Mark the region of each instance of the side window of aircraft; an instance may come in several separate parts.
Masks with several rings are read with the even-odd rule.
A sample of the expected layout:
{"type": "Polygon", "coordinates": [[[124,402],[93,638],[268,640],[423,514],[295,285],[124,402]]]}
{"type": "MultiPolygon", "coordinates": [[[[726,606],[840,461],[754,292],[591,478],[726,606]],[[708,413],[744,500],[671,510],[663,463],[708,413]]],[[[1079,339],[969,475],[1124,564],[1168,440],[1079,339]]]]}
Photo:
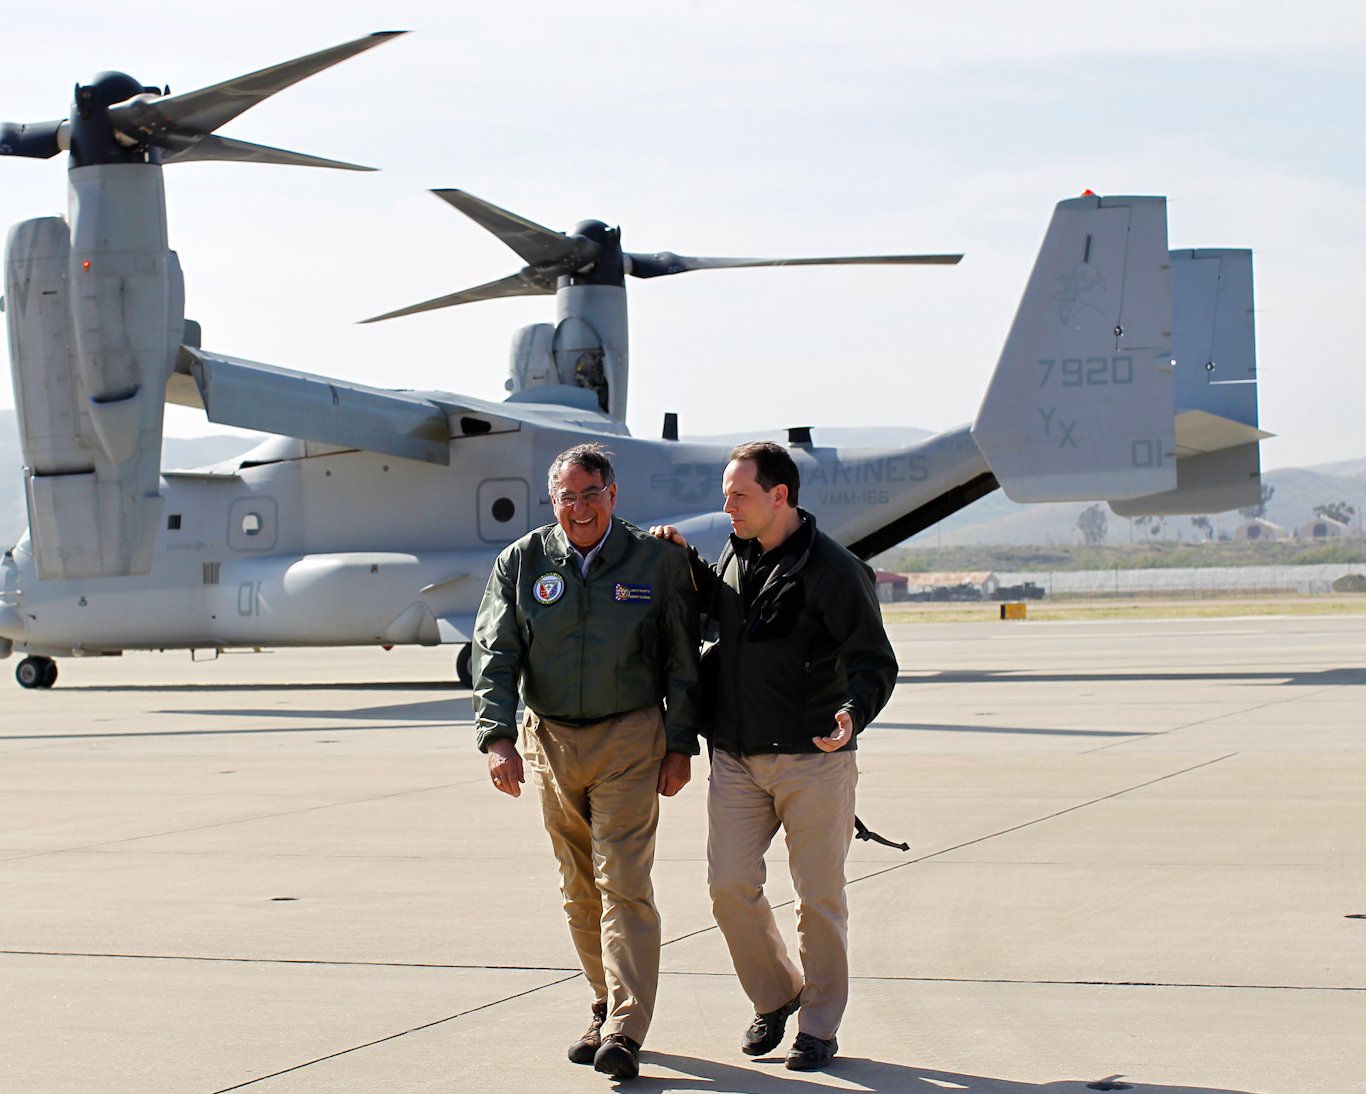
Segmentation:
{"type": "Polygon", "coordinates": [[[504,544],[523,536],[530,528],[530,489],[524,479],[490,479],[481,483],[478,489],[478,529],[480,538],[487,542],[504,544]]]}
{"type": "Polygon", "coordinates": [[[228,545],[233,551],[252,552],[265,551],[275,548],[277,537],[277,505],[274,499],[266,496],[250,496],[236,499],[230,507],[227,534],[228,545]]]}

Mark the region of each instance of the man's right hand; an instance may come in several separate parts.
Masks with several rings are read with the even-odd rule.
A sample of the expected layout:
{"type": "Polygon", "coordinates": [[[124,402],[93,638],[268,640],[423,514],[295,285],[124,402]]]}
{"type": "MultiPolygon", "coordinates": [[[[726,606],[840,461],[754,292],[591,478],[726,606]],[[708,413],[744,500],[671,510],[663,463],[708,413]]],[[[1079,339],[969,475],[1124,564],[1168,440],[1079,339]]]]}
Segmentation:
{"type": "Polygon", "coordinates": [[[658,538],[664,539],[674,543],[685,549],[689,546],[686,540],[675,526],[651,526],[650,533],[658,538]]]}
{"type": "Polygon", "coordinates": [[[520,796],[522,783],[524,782],[523,761],[515,746],[514,742],[506,738],[499,738],[490,743],[488,747],[488,757],[489,773],[495,788],[515,798],[520,796]]]}

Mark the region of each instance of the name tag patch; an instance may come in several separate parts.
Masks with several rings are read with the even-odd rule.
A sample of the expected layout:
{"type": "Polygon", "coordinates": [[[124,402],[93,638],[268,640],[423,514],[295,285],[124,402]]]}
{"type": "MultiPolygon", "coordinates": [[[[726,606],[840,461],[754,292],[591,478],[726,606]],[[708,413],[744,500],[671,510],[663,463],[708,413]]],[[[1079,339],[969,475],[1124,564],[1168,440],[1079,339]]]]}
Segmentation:
{"type": "Polygon", "coordinates": [[[561,574],[551,572],[540,576],[533,585],[533,596],[540,604],[552,604],[561,598],[565,590],[565,581],[561,574]]]}
{"type": "Polygon", "coordinates": [[[614,599],[619,602],[639,602],[648,603],[652,601],[652,585],[633,585],[621,583],[615,584],[614,599]]]}

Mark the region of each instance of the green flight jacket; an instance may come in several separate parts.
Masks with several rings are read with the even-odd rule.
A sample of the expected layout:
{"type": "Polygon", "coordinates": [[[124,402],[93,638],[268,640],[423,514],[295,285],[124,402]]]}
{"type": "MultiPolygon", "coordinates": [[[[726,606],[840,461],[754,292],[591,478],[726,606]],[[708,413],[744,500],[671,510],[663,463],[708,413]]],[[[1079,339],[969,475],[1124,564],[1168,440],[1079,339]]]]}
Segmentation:
{"type": "Polygon", "coordinates": [[[563,530],[555,523],[535,530],[506,548],[495,561],[477,617],[472,648],[477,745],[484,752],[493,738],[517,739],[516,712],[519,692],[527,708],[551,720],[585,725],[653,705],[663,705],[668,750],[693,755],[698,753],[696,695],[699,641],[695,589],[685,551],[616,517],[586,578],[563,530]]]}

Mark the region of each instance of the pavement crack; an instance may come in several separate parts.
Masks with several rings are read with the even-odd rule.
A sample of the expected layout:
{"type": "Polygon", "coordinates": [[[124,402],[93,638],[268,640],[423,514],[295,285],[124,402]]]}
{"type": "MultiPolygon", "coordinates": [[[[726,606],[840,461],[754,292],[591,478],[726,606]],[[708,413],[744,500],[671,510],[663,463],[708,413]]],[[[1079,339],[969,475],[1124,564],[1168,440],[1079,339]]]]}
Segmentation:
{"type": "Polygon", "coordinates": [[[1298,695],[1257,704],[1246,708],[1200,719],[1165,730],[1132,735],[1126,740],[1116,741],[1085,750],[1080,754],[1088,755],[1112,748],[1121,747],[1134,742],[1171,734],[1197,726],[1219,721],[1225,718],[1243,716],[1249,713],[1274,706],[1298,701],[1337,690],[1348,685],[1340,684],[1319,689],[1304,695],[1298,695]]]}
{"type": "MultiPolygon", "coordinates": [[[[867,880],[897,871],[973,845],[979,844],[997,837],[1024,829],[1155,784],[1223,761],[1237,754],[1232,752],[1113,792],[1015,825],[910,859],[847,881],[846,888],[867,880]]],[[[717,930],[717,925],[713,925],[664,941],[665,946],[717,930]]],[[[789,907],[795,904],[795,898],[772,906],[776,908],[789,907]]]]}
{"type": "Polygon", "coordinates": [[[331,1053],[230,1086],[216,1090],[211,1094],[226,1094],[269,1079],[298,1071],[307,1067],[402,1038],[411,1034],[427,1030],[446,1023],[567,982],[582,975],[577,973],[519,992],[416,1026],[331,1053]]]}
{"type": "Polygon", "coordinates": [[[565,966],[501,965],[474,963],[371,961],[295,958],[267,958],[166,954],[147,954],[69,951],[43,951],[12,949],[0,949],[0,955],[87,958],[129,960],[199,962],[220,963],[348,967],[405,968],[451,970],[564,972],[578,974],[579,970],[565,966]]]}

